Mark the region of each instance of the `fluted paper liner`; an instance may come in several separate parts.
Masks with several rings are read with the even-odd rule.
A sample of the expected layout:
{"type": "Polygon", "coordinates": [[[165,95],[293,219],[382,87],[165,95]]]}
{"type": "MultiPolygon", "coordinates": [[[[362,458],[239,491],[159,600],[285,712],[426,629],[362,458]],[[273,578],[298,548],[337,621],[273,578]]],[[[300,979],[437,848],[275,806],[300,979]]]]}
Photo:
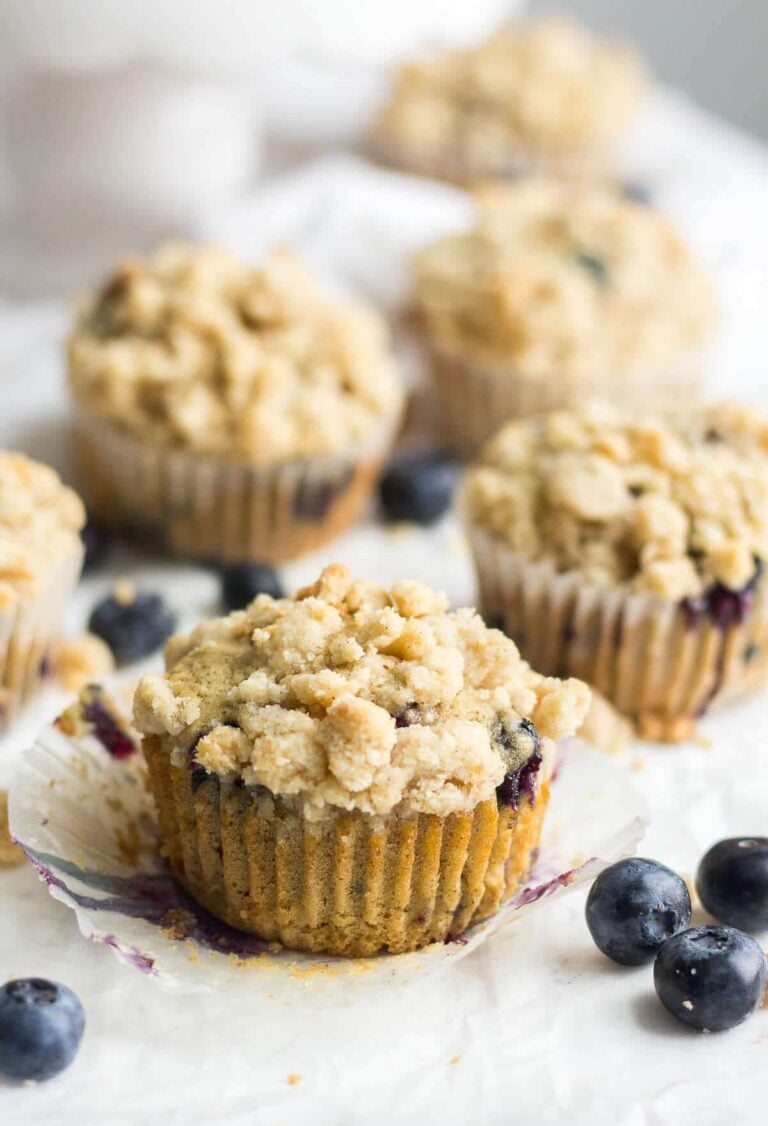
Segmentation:
{"type": "MultiPolygon", "coordinates": [[[[109,946],[121,960],[165,986],[185,991],[216,989],[250,990],[288,1004],[340,1005],[427,973],[440,972],[517,919],[555,896],[594,878],[609,863],[634,851],[646,823],[644,807],[625,772],[605,756],[575,741],[567,747],[558,773],[537,859],[528,881],[488,920],[473,926],[457,941],[437,942],[414,952],[357,959],[291,952],[226,925],[207,912],[174,880],[159,851],[158,827],[141,754],[113,758],[95,735],[73,736],[52,724],[22,758],[10,798],[11,828],[53,896],[72,907],[83,935],[109,946]]],[[[228,865],[233,885],[245,888],[248,859],[222,841],[221,873],[228,865]]],[[[456,892],[465,886],[451,869],[444,892],[434,900],[457,915],[456,892]]],[[[275,901],[275,917],[292,917],[290,878],[275,901]]],[[[339,905],[357,893],[350,885],[339,884],[339,905]]],[[[428,878],[418,885],[424,902],[432,902],[428,878]]],[[[216,864],[215,851],[204,849],[198,863],[216,864]]],[[[323,903],[305,896],[306,909],[323,910],[323,903]]],[[[392,875],[382,862],[382,890],[392,875]]],[[[348,847],[340,834],[335,838],[341,851],[348,847]]],[[[466,871],[467,885],[475,879],[475,871],[466,871]]],[[[214,888],[218,868],[208,872],[214,888]]],[[[367,886],[373,899],[373,875],[367,886]]],[[[253,839],[245,847],[259,848],[253,839]]]]}
{"type": "Polygon", "coordinates": [[[538,843],[549,794],[548,771],[541,770],[535,798],[523,797],[517,810],[498,806],[496,800],[481,802],[474,810],[443,817],[428,814],[382,817],[338,810],[319,822],[308,822],[288,800],[222,784],[213,775],[201,784],[185,763],[176,767],[156,739],[146,738],[144,746],[160,820],[161,833],[173,873],[200,904],[232,925],[294,949],[360,957],[386,950],[396,953],[461,935],[469,924],[493,913],[528,874],[532,854],[538,843]]]}
{"type": "Polygon", "coordinates": [[[312,551],[335,537],[359,515],[370,496],[397,429],[399,415],[377,426],[366,445],[350,449],[348,454],[291,461],[271,466],[259,466],[148,442],[83,409],[77,413],[74,426],[75,453],[80,489],[92,519],[105,526],[151,537],[175,555],[228,563],[256,560],[277,564],[312,551]]]}
{"type": "Polygon", "coordinates": [[[577,571],[558,573],[551,561],[533,562],[476,526],[470,526],[469,537],[478,577],[481,611],[489,622],[500,625],[515,641],[530,664],[545,675],[578,677],[592,685],[651,738],[677,740],[689,736],[697,719],[713,707],[748,693],[768,680],[768,593],[761,582],[744,614],[722,624],[706,614],[686,615],[679,601],[661,596],[589,585],[577,571]]]}
{"type": "Polygon", "coordinates": [[[429,361],[437,408],[438,432],[445,447],[463,460],[473,457],[487,440],[511,419],[529,417],[577,404],[593,396],[602,397],[623,406],[644,410],[662,409],[676,401],[693,402],[700,396],[700,372],[695,362],[659,372],[644,371],[575,378],[554,373],[550,376],[533,376],[512,368],[495,370],[457,357],[450,357],[432,348],[429,361]]]}
{"type": "Polygon", "coordinates": [[[20,707],[35,693],[50,670],[50,655],[70,596],[78,581],[82,567],[84,551],[78,539],[70,552],[61,559],[33,596],[22,593],[5,609],[0,609],[0,732],[10,724],[20,707]]]}

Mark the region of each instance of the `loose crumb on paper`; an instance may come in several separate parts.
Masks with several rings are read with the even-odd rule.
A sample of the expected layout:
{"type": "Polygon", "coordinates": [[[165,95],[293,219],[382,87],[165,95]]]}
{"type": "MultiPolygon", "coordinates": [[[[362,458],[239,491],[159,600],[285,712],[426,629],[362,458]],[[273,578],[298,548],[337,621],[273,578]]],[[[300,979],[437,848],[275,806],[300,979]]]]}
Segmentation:
{"type": "Polygon", "coordinates": [[[296,1086],[301,1083],[302,1077],[298,1074],[294,1073],[290,1073],[287,1078],[287,1081],[290,1086],[296,1086]]]}
{"type": "Polygon", "coordinates": [[[88,684],[94,681],[99,681],[114,670],[114,659],[111,651],[104,641],[91,633],[74,639],[64,639],[59,642],[54,652],[54,666],[55,674],[62,688],[68,692],[78,692],[88,684]]]}
{"type": "Polygon", "coordinates": [[[455,1065],[459,1063],[462,1059],[461,1055],[456,1055],[451,1058],[449,1062],[451,1065],[455,1065]]]}

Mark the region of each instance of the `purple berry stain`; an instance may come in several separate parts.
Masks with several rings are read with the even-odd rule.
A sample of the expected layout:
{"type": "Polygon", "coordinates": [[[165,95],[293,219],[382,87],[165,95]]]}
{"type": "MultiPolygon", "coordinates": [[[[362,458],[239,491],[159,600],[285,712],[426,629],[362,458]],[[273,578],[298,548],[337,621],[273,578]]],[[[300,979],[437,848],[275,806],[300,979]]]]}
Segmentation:
{"type": "Polygon", "coordinates": [[[89,686],[84,693],[82,708],[82,714],[85,721],[92,727],[94,735],[110,755],[117,760],[124,760],[135,754],[137,750],[136,744],[114,715],[105,704],[103,690],[98,686],[89,686]]]}

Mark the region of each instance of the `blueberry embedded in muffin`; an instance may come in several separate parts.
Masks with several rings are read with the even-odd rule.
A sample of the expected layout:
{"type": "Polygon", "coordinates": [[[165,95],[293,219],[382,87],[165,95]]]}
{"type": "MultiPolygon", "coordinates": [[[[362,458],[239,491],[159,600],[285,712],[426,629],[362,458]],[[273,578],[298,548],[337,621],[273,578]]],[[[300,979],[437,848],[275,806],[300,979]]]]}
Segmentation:
{"type": "Polygon", "coordinates": [[[505,883],[505,865],[520,880],[540,831],[551,768],[551,740],[574,733],[586,710],[588,693],[582,684],[541,678],[522,661],[513,643],[469,610],[448,611],[445,597],[416,582],[399,582],[390,591],[352,578],[344,567],[332,566],[293,600],[258,596],[247,609],[207,623],[168,644],[166,676],[143,678],[135,697],[135,719],[142,733],[162,828],[175,874],[206,907],[235,925],[300,948],[352,953],[407,949],[460,932],[480,912],[490,914],[513,885],[505,883]],[[222,859],[207,855],[190,868],[188,832],[196,832],[180,807],[180,788],[202,817],[207,841],[221,841],[222,859]],[[285,833],[285,868],[277,870],[273,832],[285,833]],[[242,882],[245,864],[251,871],[249,886],[271,888],[266,899],[251,894],[242,882]],[[294,888],[295,903],[286,915],[280,881],[294,888]],[[342,917],[334,913],[332,903],[346,903],[342,917]]]}

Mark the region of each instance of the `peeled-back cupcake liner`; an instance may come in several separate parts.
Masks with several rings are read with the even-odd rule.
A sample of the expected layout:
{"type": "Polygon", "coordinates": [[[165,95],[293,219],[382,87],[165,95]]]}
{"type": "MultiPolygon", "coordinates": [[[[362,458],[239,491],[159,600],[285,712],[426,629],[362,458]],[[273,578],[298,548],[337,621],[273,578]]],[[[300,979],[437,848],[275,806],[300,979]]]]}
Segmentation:
{"type": "Polygon", "coordinates": [[[173,873],[199,903],[230,924],[293,949],[359,957],[386,951],[401,952],[461,935],[472,922],[492,914],[527,876],[549,799],[550,752],[533,785],[513,808],[493,800],[481,802],[473,810],[442,817],[428,814],[382,817],[338,810],[319,821],[307,821],[295,804],[266,792],[255,791],[189,769],[189,762],[174,763],[156,739],[146,738],[144,745],[166,853],[173,873]]]}
{"type": "Polygon", "coordinates": [[[111,948],[120,960],[164,987],[189,992],[231,989],[241,997],[244,990],[291,1005],[342,1005],[445,969],[531,910],[537,910],[552,898],[593,879],[608,864],[634,851],[648,821],[642,804],[627,775],[604,756],[575,741],[564,747],[540,846],[529,880],[488,920],[475,925],[455,940],[434,943],[415,952],[363,958],[340,958],[291,951],[226,925],[200,906],[174,878],[160,852],[158,827],[143,757],[110,712],[93,711],[90,734],[69,734],[65,718],[48,727],[21,759],[10,797],[10,828],[53,896],[73,908],[82,935],[111,948]]]}
{"type": "Polygon", "coordinates": [[[358,516],[367,502],[395,437],[399,416],[379,425],[366,444],[351,449],[347,454],[292,461],[270,466],[259,466],[146,442],[90,412],[78,411],[75,422],[75,452],[80,488],[92,519],[108,527],[150,537],[175,555],[210,561],[232,563],[256,560],[276,564],[306,554],[334,538],[358,516]]]}
{"type": "Polygon", "coordinates": [[[681,401],[692,402],[699,398],[701,381],[699,369],[695,364],[661,372],[641,372],[575,378],[554,374],[550,377],[534,376],[513,369],[495,370],[431,349],[429,363],[436,402],[438,432],[445,447],[459,457],[469,460],[506,422],[516,418],[524,418],[575,405],[593,396],[604,398],[623,406],[644,410],[663,409],[681,401]]]}
{"type": "Polygon", "coordinates": [[[20,708],[37,690],[51,670],[51,653],[69,597],[77,584],[82,567],[84,552],[78,539],[68,554],[58,562],[34,594],[20,593],[9,606],[0,610],[0,732],[9,725],[20,708]]]}
{"type": "Polygon", "coordinates": [[[713,707],[748,693],[768,680],[768,594],[761,574],[741,593],[719,588],[698,598],[676,600],[659,595],[635,593],[619,587],[603,588],[587,583],[578,571],[559,573],[550,561],[532,562],[480,528],[469,525],[469,539],[479,581],[480,608],[489,624],[498,625],[513,639],[532,666],[545,675],[577,677],[591,684],[648,737],[676,741],[689,736],[697,720],[713,707]]]}

